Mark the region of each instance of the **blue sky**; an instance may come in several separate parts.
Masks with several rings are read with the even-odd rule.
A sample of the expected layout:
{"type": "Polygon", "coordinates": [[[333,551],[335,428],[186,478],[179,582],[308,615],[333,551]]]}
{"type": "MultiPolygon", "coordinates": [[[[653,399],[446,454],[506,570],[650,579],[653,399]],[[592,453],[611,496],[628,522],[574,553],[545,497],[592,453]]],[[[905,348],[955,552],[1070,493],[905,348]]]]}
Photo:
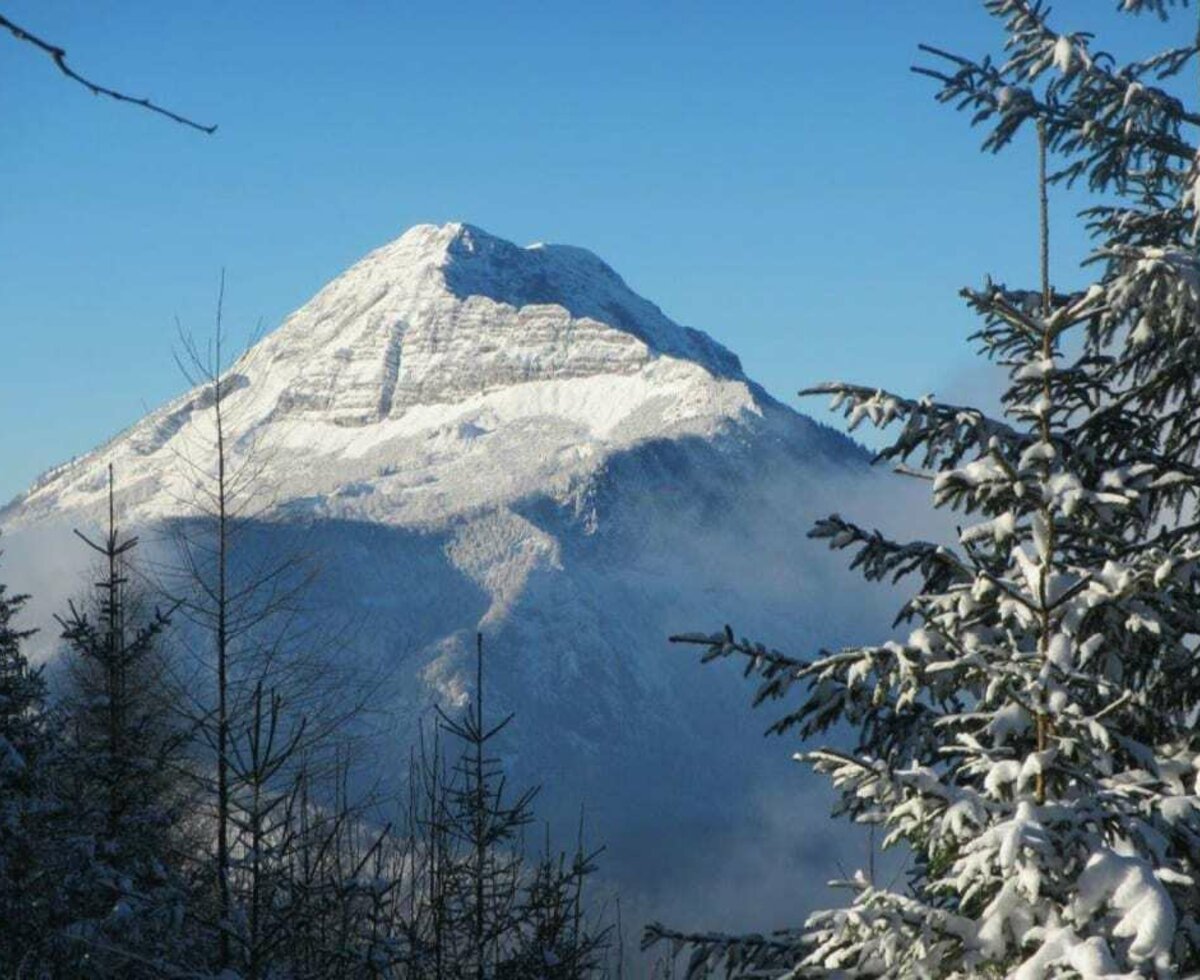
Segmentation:
{"type": "MultiPolygon", "coordinates": [[[[6,16],[65,47],[76,69],[220,126],[209,138],[131,108],[96,99],[61,78],[38,52],[0,35],[0,174],[5,192],[0,209],[0,501],[19,491],[42,470],[101,442],[183,387],[171,357],[176,318],[201,333],[210,326],[220,268],[228,269],[227,318],[235,337],[272,326],[358,257],[419,221],[465,220],[520,243],[542,240],[591,247],[676,320],[703,328],[740,354],[749,373],[782,399],[818,379],[847,378],[912,392],[966,390],[978,379],[965,338],[972,326],[955,292],[987,275],[1032,282],[1037,234],[1030,141],[999,158],[982,155],[965,119],[932,101],[932,83],[908,72],[922,40],[969,53],[994,48],[998,28],[969,0],[763,0],[753,3],[588,3],[198,2],[7,0],[6,16]]],[[[1162,25],[1109,14],[1111,4],[1066,0],[1057,5],[1063,29],[1093,28],[1121,47],[1170,37],[1162,25]]],[[[1068,217],[1077,201],[1058,193],[1055,203],[1056,280],[1070,279],[1086,245],[1068,217]]]]}

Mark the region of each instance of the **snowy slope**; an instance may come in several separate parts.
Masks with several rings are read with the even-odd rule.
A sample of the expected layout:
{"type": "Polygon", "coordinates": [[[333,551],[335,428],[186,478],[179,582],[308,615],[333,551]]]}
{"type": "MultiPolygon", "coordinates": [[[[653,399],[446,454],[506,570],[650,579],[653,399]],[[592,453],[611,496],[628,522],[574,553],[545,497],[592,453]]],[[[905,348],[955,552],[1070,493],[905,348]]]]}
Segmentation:
{"type": "MultiPolygon", "coordinates": [[[[584,798],[619,870],[703,876],[689,841],[715,841],[754,803],[762,768],[786,766],[786,746],[767,751],[756,740],[768,719],[747,714],[742,686],[665,648],[667,633],[733,621],[749,632],[797,644],[834,642],[871,612],[836,600],[842,579],[804,535],[809,523],[864,486],[865,457],[853,444],[776,402],[745,376],[736,357],[703,333],[678,325],[630,290],[613,270],[586,250],[561,246],[518,247],[468,225],[417,226],[339,276],[231,366],[227,412],[235,461],[252,448],[262,468],[261,547],[300,523],[320,557],[322,602],[356,612],[349,656],[395,669],[389,716],[393,749],[379,751],[385,769],[434,700],[460,704],[469,689],[469,646],[476,628],[488,633],[494,707],[519,713],[507,758],[518,779],[545,780],[548,812],[565,813],[584,798]],[[644,846],[666,838],[678,847],[644,846]]],[[[100,449],[48,474],[0,513],[10,565],[28,572],[27,589],[55,579],[70,527],[98,519],[110,462],[118,476],[118,504],[127,527],[188,518],[188,466],[210,434],[205,397],[194,391],[159,409],[100,449]]]]}
{"type": "MultiPolygon", "coordinates": [[[[557,246],[516,247],[468,225],[417,226],[396,241],[370,254],[330,284],[237,362],[230,371],[229,413],[241,437],[265,433],[278,462],[269,477],[278,497],[311,499],[322,513],[407,524],[435,520],[480,504],[499,503],[594,470],[599,457],[657,435],[710,434],[729,420],[762,412],[762,393],[752,390],[733,355],[698,331],[680,327],[631,291],[610,268],[586,250],[557,246]],[[306,460],[299,471],[288,462],[293,455],[306,460]]],[[[207,433],[204,397],[191,393],[154,413],[103,449],[49,475],[2,514],[6,524],[17,525],[41,515],[97,505],[108,462],[116,464],[136,519],[160,518],[179,511],[180,474],[171,461],[196,426],[207,433]]]]}

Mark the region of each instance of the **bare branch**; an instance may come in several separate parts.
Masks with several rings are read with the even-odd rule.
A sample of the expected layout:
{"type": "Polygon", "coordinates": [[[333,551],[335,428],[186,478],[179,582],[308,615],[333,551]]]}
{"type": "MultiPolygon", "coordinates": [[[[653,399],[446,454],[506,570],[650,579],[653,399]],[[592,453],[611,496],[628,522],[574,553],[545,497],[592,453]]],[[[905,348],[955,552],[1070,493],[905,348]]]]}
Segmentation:
{"type": "Polygon", "coordinates": [[[188,127],[210,135],[216,131],[217,125],[202,124],[157,104],[146,98],[137,98],[98,84],[79,74],[66,62],[66,50],[31,33],[0,14],[0,27],[7,29],[17,40],[30,44],[47,55],[63,75],[86,88],[94,95],[107,97],[117,101],[134,105],[188,127]]]}

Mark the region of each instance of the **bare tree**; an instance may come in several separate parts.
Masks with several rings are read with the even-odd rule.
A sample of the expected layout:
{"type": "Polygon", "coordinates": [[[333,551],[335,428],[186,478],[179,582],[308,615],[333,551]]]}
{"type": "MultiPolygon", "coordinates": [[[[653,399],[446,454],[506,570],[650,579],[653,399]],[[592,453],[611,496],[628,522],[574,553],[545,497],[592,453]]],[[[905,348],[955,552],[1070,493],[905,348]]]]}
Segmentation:
{"type": "Polygon", "coordinates": [[[301,766],[310,785],[333,770],[351,722],[366,708],[367,686],[333,662],[331,642],[314,623],[311,606],[317,570],[301,549],[280,542],[289,529],[272,518],[271,451],[257,440],[255,425],[240,425],[235,395],[247,382],[241,371],[254,356],[249,351],[231,366],[225,362],[224,310],[225,280],[221,275],[214,335],[204,346],[182,331],[178,364],[193,388],[188,405],[192,420],[185,446],[176,452],[177,464],[189,487],[177,500],[185,516],[169,522],[167,541],[171,556],[156,569],[159,585],[177,604],[184,627],[179,634],[199,672],[190,689],[188,712],[210,754],[195,774],[211,800],[215,849],[211,865],[215,907],[211,920],[217,936],[217,966],[221,969],[243,968],[262,974],[271,944],[263,931],[266,876],[285,866],[294,828],[289,824],[301,766]]]}

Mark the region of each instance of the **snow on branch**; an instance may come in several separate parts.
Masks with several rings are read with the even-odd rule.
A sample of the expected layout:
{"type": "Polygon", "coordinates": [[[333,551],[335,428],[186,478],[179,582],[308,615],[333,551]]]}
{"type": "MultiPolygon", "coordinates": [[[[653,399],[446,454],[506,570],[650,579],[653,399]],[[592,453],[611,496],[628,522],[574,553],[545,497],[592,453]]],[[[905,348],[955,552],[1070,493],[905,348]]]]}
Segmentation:
{"type": "Polygon", "coordinates": [[[1032,436],[1019,432],[1006,423],[989,417],[978,409],[936,402],[930,395],[919,399],[908,399],[877,388],[840,382],[828,382],[801,390],[800,396],[833,395],[830,410],[843,412],[852,430],[865,419],[881,429],[896,421],[903,422],[903,429],[893,444],[880,452],[878,459],[904,461],[923,448],[922,465],[928,468],[955,465],[970,453],[986,450],[994,440],[1019,450],[1034,440],[1032,436]]]}
{"type": "Polygon", "coordinates": [[[1128,186],[1131,176],[1144,171],[1162,172],[1193,161],[1196,149],[1181,136],[1181,124],[1200,125],[1200,118],[1164,89],[1147,81],[1152,75],[1162,79],[1179,71],[1195,52],[1195,45],[1116,70],[1111,54],[1092,50],[1090,33],[1060,34],[1048,26],[1046,5],[1028,0],[994,0],[986,4],[990,13],[1003,20],[1009,37],[1007,62],[997,64],[987,57],[974,61],[927,44],[918,47],[941,64],[913,66],[913,71],[939,82],[938,100],[972,112],[972,124],[991,123],[983,148],[995,152],[1007,146],[1026,121],[1045,120],[1050,149],[1075,159],[1051,178],[1071,182],[1085,173],[1093,190],[1128,186]]]}
{"type": "Polygon", "coordinates": [[[828,540],[830,550],[840,550],[854,547],[858,549],[850,565],[852,569],[861,569],[867,581],[881,581],[889,578],[894,583],[914,572],[919,572],[928,590],[943,591],[956,581],[970,581],[973,573],[951,550],[929,542],[921,541],[902,544],[889,540],[878,530],[868,531],[835,513],[827,518],[817,521],[808,533],[808,538],[828,540]]]}
{"type": "Polygon", "coordinates": [[[744,677],[760,674],[764,680],[754,700],[755,706],[770,698],[782,697],[793,682],[803,676],[810,666],[808,662],[791,657],[746,639],[736,640],[731,626],[726,625],[723,631],[713,634],[694,633],[673,635],[668,638],[671,643],[701,646],[707,648],[701,659],[702,663],[733,656],[745,657],[744,677]]]}
{"type": "MultiPolygon", "coordinates": [[[[984,0],[984,7],[1004,25],[1006,61],[996,65],[925,47],[942,65],[919,71],[942,82],[941,100],[976,110],[975,122],[992,124],[987,148],[1000,150],[1026,119],[1047,130],[1050,149],[1067,158],[1066,179],[1082,174],[1120,208],[1094,213],[1096,280],[1080,291],[1056,292],[1043,248],[1039,291],[993,284],[962,293],[981,324],[972,339],[1006,378],[1000,422],[973,408],[900,398],[882,389],[834,382],[802,393],[830,395],[851,422],[901,430],[881,459],[918,462],[932,479],[931,504],[970,518],[954,545],[900,544],[833,514],[810,534],[846,551],[867,580],[919,577],[894,626],[909,624],[907,635],[820,653],[808,664],[723,633],[676,638],[707,647],[706,660],[738,654],[762,681],[754,703],[789,693],[799,702],[768,731],[832,741],[793,755],[834,784],[835,814],[884,831],[880,847],[904,846],[914,859],[903,895],[855,875],[851,905],[808,917],[794,959],[770,976],[893,979],[989,976],[1029,979],[1200,976],[1200,491],[1200,162],[1181,133],[1200,124],[1200,116],[1146,79],[1166,77],[1196,56],[1200,40],[1124,66],[1094,49],[1091,34],[1053,32],[1044,0],[984,0]]],[[[692,950],[697,978],[738,940],[657,932],[692,950]]],[[[1124,10],[1165,13],[1171,0],[1124,0],[1124,10]]],[[[1044,142],[1039,141],[1038,203],[1045,201],[1044,142]]]]}

